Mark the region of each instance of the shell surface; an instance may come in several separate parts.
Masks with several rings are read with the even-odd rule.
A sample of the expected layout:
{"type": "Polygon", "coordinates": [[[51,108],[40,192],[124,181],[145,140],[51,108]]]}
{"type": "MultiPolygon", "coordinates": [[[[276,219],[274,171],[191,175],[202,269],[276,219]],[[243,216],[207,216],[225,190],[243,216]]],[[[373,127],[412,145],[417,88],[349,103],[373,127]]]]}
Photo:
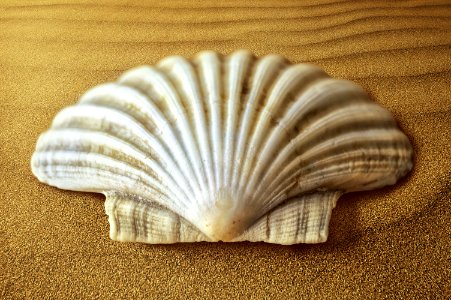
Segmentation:
{"type": "Polygon", "coordinates": [[[63,189],[104,193],[106,197],[105,208],[110,222],[110,236],[113,240],[152,243],[167,243],[205,241],[261,241],[283,244],[324,242],[327,238],[330,217],[337,200],[343,193],[373,189],[393,184],[412,168],[412,150],[409,140],[398,128],[391,114],[371,100],[363,89],[350,81],[333,79],[318,67],[307,64],[292,65],[281,56],[273,55],[257,58],[246,51],[238,51],[224,57],[214,52],[206,51],[189,60],[179,56],[165,58],[154,66],[139,67],[126,72],[114,83],[103,84],[86,92],[77,104],[62,110],[54,119],[50,129],[39,137],[31,162],[33,174],[42,182],[63,189]]]}

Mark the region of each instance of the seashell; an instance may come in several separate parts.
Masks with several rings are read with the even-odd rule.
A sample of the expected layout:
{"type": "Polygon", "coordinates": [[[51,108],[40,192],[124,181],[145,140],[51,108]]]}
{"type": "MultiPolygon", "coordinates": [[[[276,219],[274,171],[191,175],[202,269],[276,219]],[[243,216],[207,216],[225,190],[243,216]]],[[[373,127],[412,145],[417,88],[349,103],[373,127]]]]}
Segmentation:
{"type": "Polygon", "coordinates": [[[409,140],[398,128],[391,114],[371,100],[361,87],[349,81],[333,79],[318,67],[308,64],[293,65],[281,56],[269,55],[258,59],[246,51],[237,51],[225,57],[207,50],[191,60],[178,56],[167,57],[154,66],[142,66],[126,72],[115,82],[97,86],[82,96],[78,104],[64,109],[57,114],[49,130],[39,137],[31,163],[33,173],[40,181],[62,189],[104,193],[106,197],[105,208],[110,222],[110,236],[113,240],[152,243],[167,243],[205,241],[260,241],[282,244],[326,242],[331,214],[339,196],[348,192],[374,189],[393,184],[412,168],[412,150],[409,140]]]}

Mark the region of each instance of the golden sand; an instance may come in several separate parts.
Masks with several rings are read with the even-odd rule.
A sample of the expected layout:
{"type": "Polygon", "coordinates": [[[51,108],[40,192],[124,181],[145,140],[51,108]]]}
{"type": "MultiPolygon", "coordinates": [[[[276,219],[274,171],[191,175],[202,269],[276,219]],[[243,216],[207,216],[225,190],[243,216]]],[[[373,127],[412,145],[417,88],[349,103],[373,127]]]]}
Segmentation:
{"type": "Polygon", "coordinates": [[[450,207],[451,189],[451,10],[446,1],[425,2],[421,1],[319,1],[223,1],[153,3],[148,1],[127,5],[128,1],[73,1],[23,1],[3,0],[0,5],[0,168],[0,299],[52,298],[101,299],[138,298],[256,298],[306,299],[369,298],[441,299],[451,296],[451,211],[450,207]],[[191,56],[202,49],[212,49],[226,54],[238,48],[248,49],[259,55],[278,52],[296,62],[308,61],[320,65],[333,76],[354,80],[366,88],[375,100],[393,112],[400,126],[408,135],[414,145],[415,163],[413,171],[396,185],[376,191],[349,194],[341,197],[333,214],[328,243],[315,245],[280,246],[260,243],[149,245],[121,243],[108,240],[108,220],[104,212],[102,195],[64,191],[41,184],[31,174],[29,163],[38,135],[48,127],[56,112],[75,102],[86,89],[100,83],[113,80],[124,70],[140,64],[152,64],[162,57],[172,54],[191,56]]]}

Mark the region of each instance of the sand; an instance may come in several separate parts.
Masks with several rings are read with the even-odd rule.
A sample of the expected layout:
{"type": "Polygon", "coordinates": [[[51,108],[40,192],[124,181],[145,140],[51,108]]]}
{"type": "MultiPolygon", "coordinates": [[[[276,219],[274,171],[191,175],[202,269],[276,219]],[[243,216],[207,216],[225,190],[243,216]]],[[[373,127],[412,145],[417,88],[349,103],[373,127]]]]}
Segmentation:
{"type": "Polygon", "coordinates": [[[450,207],[451,189],[451,10],[448,2],[402,1],[391,3],[379,1],[358,2],[325,0],[316,2],[240,1],[175,2],[165,3],[118,1],[96,1],[94,5],[84,1],[22,1],[4,0],[0,5],[0,168],[0,299],[36,298],[117,299],[211,298],[350,299],[374,298],[443,299],[451,297],[451,211],[450,207]],[[154,63],[166,55],[175,54],[190,56],[205,48],[227,53],[237,48],[249,49],[259,55],[278,52],[295,62],[312,62],[322,67],[333,76],[354,80],[366,88],[376,101],[389,109],[414,144],[415,166],[411,173],[394,186],[375,191],[348,194],[342,197],[333,213],[328,242],[317,245],[281,246],[261,243],[149,245],[113,242],[108,237],[108,221],[104,212],[102,195],[64,191],[41,184],[31,174],[29,163],[38,135],[46,129],[57,111],[74,103],[86,89],[102,82],[114,80],[122,71],[137,65],[154,63]]]}

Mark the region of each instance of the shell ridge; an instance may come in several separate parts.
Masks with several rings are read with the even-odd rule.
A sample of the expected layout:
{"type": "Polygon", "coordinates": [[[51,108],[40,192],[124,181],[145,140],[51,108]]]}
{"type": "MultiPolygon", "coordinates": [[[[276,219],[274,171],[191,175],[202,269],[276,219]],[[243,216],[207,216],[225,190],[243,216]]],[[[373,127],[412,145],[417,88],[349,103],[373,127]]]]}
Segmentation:
{"type": "Polygon", "coordinates": [[[221,85],[222,78],[221,77],[223,65],[217,53],[207,52],[201,52],[195,59],[195,63],[197,64],[198,76],[204,99],[206,103],[205,107],[207,111],[207,122],[209,126],[209,138],[211,141],[212,159],[214,163],[213,165],[213,169],[215,180],[215,190],[219,189],[222,181],[222,174],[221,170],[222,160],[222,147],[221,124],[221,106],[217,104],[221,102],[222,98],[221,85]]]}
{"type": "MultiPolygon", "coordinates": [[[[205,168],[205,171],[209,178],[208,178],[210,186],[210,197],[214,197],[214,192],[218,190],[219,185],[215,167],[215,155],[214,142],[212,136],[212,117],[209,105],[209,97],[205,81],[211,81],[212,79],[205,76],[198,60],[203,59],[202,56],[194,58],[190,63],[193,70],[196,86],[198,96],[201,103],[203,122],[203,137],[199,137],[200,140],[205,139],[205,145],[202,151],[206,153],[205,154],[207,161],[205,168]]],[[[214,68],[211,64],[209,68],[214,68]]]]}
{"type": "MultiPolygon", "coordinates": [[[[198,147],[197,146],[197,142],[195,138],[192,133],[193,129],[187,117],[186,109],[181,103],[179,96],[174,92],[175,89],[170,80],[165,75],[160,73],[160,75],[164,77],[164,84],[165,82],[164,90],[167,95],[172,95],[168,98],[171,99],[171,104],[176,107],[176,114],[175,112],[176,119],[175,123],[180,133],[179,137],[181,138],[182,142],[185,146],[185,150],[190,158],[190,162],[194,164],[194,171],[196,175],[200,188],[204,200],[208,195],[208,190],[204,187],[208,186],[205,183],[205,174],[203,174],[203,170],[198,147]]],[[[197,201],[202,200],[200,199],[196,199],[197,201]]]]}
{"type": "MultiPolygon", "coordinates": [[[[384,158],[381,154],[383,150],[379,147],[374,150],[376,153],[374,157],[376,157],[382,162],[384,161],[380,159],[382,159],[384,158]]],[[[375,171],[374,167],[378,165],[376,165],[377,160],[376,162],[372,162],[370,166],[369,163],[364,160],[362,163],[366,163],[368,170],[367,170],[369,173],[369,170],[375,171]]],[[[409,158],[409,155],[407,151],[404,156],[406,160],[407,159],[409,158]]],[[[306,166],[305,169],[309,170],[312,168],[311,165],[310,166],[306,166]]],[[[297,173],[295,174],[292,175],[294,176],[298,176],[299,174],[297,173]]],[[[305,161],[309,158],[304,158],[303,161],[305,161]]],[[[304,171],[304,168],[301,169],[300,172],[304,171]]],[[[385,145],[389,147],[391,145],[389,144],[385,145]]],[[[387,160],[389,157],[390,156],[386,156],[387,160]]],[[[347,145],[351,145],[352,147],[352,143],[347,145]]],[[[362,150],[359,151],[355,153],[357,153],[361,151],[362,150]]]]}
{"type": "MultiPolygon", "coordinates": [[[[230,88],[226,91],[227,95],[225,99],[226,103],[225,112],[227,118],[225,118],[224,139],[225,143],[224,147],[225,151],[224,160],[224,164],[223,187],[230,190],[232,182],[232,175],[234,160],[235,144],[235,134],[238,123],[240,119],[240,108],[242,104],[243,93],[243,89],[246,89],[249,72],[252,72],[253,56],[249,53],[240,51],[230,55],[227,62],[228,74],[227,86],[230,88]]],[[[234,193],[233,189],[231,192],[234,193]]]]}
{"type": "MultiPolygon", "coordinates": [[[[338,144],[333,145],[333,148],[330,148],[330,143],[325,142],[309,150],[302,155],[296,158],[280,172],[279,176],[286,174],[290,175],[284,181],[279,181],[276,177],[274,185],[279,186],[273,190],[272,194],[276,193],[284,186],[294,178],[303,178],[303,186],[302,191],[306,191],[307,183],[310,181],[308,177],[310,173],[305,173],[306,170],[311,172],[315,169],[314,164],[319,164],[323,161],[314,161],[313,166],[312,164],[301,167],[303,161],[312,161],[314,157],[308,157],[308,155],[318,156],[321,154],[324,156],[331,155],[327,153],[338,153],[337,148],[341,146],[348,147],[354,147],[356,140],[361,145],[365,145],[365,140],[362,141],[364,135],[359,135],[355,133],[348,134],[348,139],[343,138],[343,140],[338,144]],[[293,172],[294,168],[297,170],[293,172]]],[[[381,141],[377,144],[380,146],[383,140],[389,140],[385,147],[389,149],[392,144],[389,138],[383,133],[387,130],[378,130],[380,135],[381,141]]],[[[381,160],[381,148],[378,146],[375,150],[377,157],[381,160]]],[[[370,140],[377,141],[376,136],[377,131],[375,129],[371,135],[370,140]]],[[[383,181],[387,174],[387,171],[379,176],[382,181],[380,186],[384,186],[383,181]]],[[[410,155],[408,151],[406,151],[404,156],[407,161],[410,157],[410,155]]],[[[364,147],[360,147],[356,153],[360,153],[364,147]]],[[[371,169],[371,172],[377,173],[377,169],[371,169]]],[[[331,160],[335,159],[336,157],[332,155],[330,159],[331,160]]],[[[393,133],[400,132],[394,128],[393,133]]],[[[369,161],[363,161],[363,163],[369,164],[369,161]]],[[[319,182],[312,187],[319,186],[319,182]]],[[[370,173],[370,168],[365,171],[370,173]]],[[[375,163],[373,162],[373,166],[370,167],[375,167],[375,163]]],[[[389,158],[393,156],[385,156],[389,158]]],[[[349,164],[349,157],[348,159],[348,166],[349,164]]],[[[342,174],[343,176],[347,174],[342,174]]]]}
{"type": "MultiPolygon", "coordinates": [[[[369,111],[367,108],[368,105],[362,104],[364,105],[355,105],[352,108],[346,107],[332,111],[329,115],[324,116],[320,119],[317,119],[301,132],[285,147],[279,152],[276,158],[272,163],[267,174],[271,174],[281,166],[289,159],[293,161],[296,158],[291,156],[297,153],[301,154],[308,149],[302,149],[309,145],[313,146],[316,144],[311,140],[310,136],[316,137],[323,136],[322,132],[328,132],[328,138],[339,138],[340,134],[339,127],[347,126],[349,131],[357,127],[362,127],[358,124],[366,124],[371,128],[382,127],[387,127],[387,115],[382,115],[373,111],[369,111]],[[334,126],[334,130],[327,129],[332,125],[334,126]],[[349,118],[349,112],[355,117],[349,118]],[[372,120],[371,124],[368,123],[368,120],[372,120]]],[[[272,182],[268,185],[266,185],[269,190],[276,185],[280,184],[279,177],[284,172],[280,171],[278,176],[272,178],[272,182]]],[[[256,190],[261,192],[259,189],[265,185],[260,185],[260,187],[256,190]]],[[[261,181],[266,183],[266,178],[261,181]]],[[[366,134],[362,131],[362,135],[366,134]]]]}
{"type": "Polygon", "coordinates": [[[152,177],[138,169],[133,173],[118,173],[117,170],[123,170],[126,164],[122,162],[114,160],[104,155],[89,153],[83,153],[63,151],[59,151],[51,154],[42,152],[35,155],[34,160],[43,162],[44,168],[35,169],[35,171],[40,177],[44,181],[64,189],[60,183],[66,183],[70,184],[69,189],[84,191],[102,192],[113,184],[119,189],[124,187],[126,192],[135,188],[141,191],[145,189],[151,189],[156,193],[166,197],[165,188],[152,177]],[[103,164],[99,164],[103,168],[88,166],[81,167],[76,164],[81,158],[86,159],[88,161],[102,162],[107,161],[103,164]],[[155,183],[152,185],[141,185],[137,186],[140,176],[146,178],[148,182],[155,183]],[[60,164],[52,165],[47,162],[52,161],[66,161],[66,165],[60,164]],[[66,182],[66,178],[79,178],[78,182],[66,182]],[[129,182],[131,185],[124,185],[123,182],[129,182]],[[120,177],[121,181],[114,178],[120,177]],[[91,179],[98,178],[95,180],[91,179]],[[79,175],[84,174],[84,176],[79,175]]]}
{"type": "MultiPolygon", "coordinates": [[[[82,170],[85,168],[95,170],[102,170],[110,172],[110,174],[114,174],[114,171],[124,170],[120,168],[129,167],[134,169],[130,171],[130,177],[137,179],[139,179],[138,172],[144,172],[144,170],[133,167],[127,163],[113,159],[104,154],[84,152],[60,150],[49,152],[38,152],[34,157],[35,161],[34,165],[39,162],[42,167],[35,169],[35,173],[40,173],[41,177],[44,176],[47,181],[58,181],[61,175],[59,171],[71,168],[76,173],[77,170],[82,170]],[[78,165],[81,158],[86,160],[83,165],[78,165]]],[[[155,182],[155,184],[160,184],[157,177],[152,177],[152,175],[147,174],[146,178],[151,178],[150,182],[155,182]]],[[[97,183],[91,183],[94,187],[97,183]]]]}
{"type": "MultiPolygon", "coordinates": [[[[255,164],[255,157],[257,157],[257,152],[261,144],[262,140],[269,125],[271,116],[264,112],[268,111],[271,107],[276,110],[289,96],[293,89],[302,90],[310,81],[317,77],[312,75],[312,72],[306,74],[298,73],[299,76],[293,76],[303,68],[301,67],[294,67],[292,66],[285,69],[278,77],[268,94],[266,102],[262,107],[260,115],[256,121],[256,124],[252,133],[250,139],[244,159],[245,163],[243,169],[239,182],[240,189],[238,194],[243,194],[247,197],[246,193],[248,186],[244,181],[251,177],[249,173],[255,164]]],[[[259,178],[261,174],[254,173],[255,178],[259,178]]]]}
{"type": "Polygon", "coordinates": [[[247,52],[235,52],[226,58],[226,60],[222,63],[225,73],[222,78],[224,88],[224,94],[222,100],[223,106],[221,109],[222,130],[220,133],[224,148],[221,161],[221,167],[218,171],[222,172],[222,181],[215,192],[214,197],[210,199],[207,210],[202,213],[199,222],[199,229],[201,230],[212,239],[217,240],[228,240],[235,236],[235,232],[241,228],[246,221],[242,216],[238,222],[236,214],[242,203],[242,199],[238,199],[236,194],[231,185],[231,177],[234,163],[233,158],[235,148],[235,132],[239,118],[243,89],[246,89],[246,81],[253,62],[253,57],[247,52]]]}
{"type": "Polygon", "coordinates": [[[147,123],[145,127],[150,133],[148,134],[153,134],[153,131],[158,131],[155,136],[161,143],[164,147],[168,149],[171,156],[175,161],[179,169],[183,174],[194,193],[200,189],[197,181],[187,180],[194,177],[194,171],[188,162],[186,154],[177,137],[169,123],[155,103],[148,98],[138,90],[130,86],[122,85],[114,83],[114,84],[103,85],[97,88],[92,89],[83,95],[80,101],[83,105],[93,103],[102,107],[113,108],[129,114],[136,119],[136,111],[130,111],[129,106],[139,108],[139,112],[145,115],[146,119],[154,124],[159,124],[159,128],[155,128],[152,132],[147,123]],[[132,104],[125,106],[118,107],[118,105],[124,105],[125,100],[132,104]],[[113,100],[115,104],[113,107],[111,105],[113,100]],[[109,101],[105,104],[105,98],[109,101]],[[109,102],[110,106],[104,106],[109,102]],[[110,94],[112,89],[113,95],[110,94]]]}
{"type": "MultiPolygon", "coordinates": [[[[92,122],[96,119],[100,123],[96,126],[103,126],[95,129],[81,130],[79,125],[80,133],[89,131],[93,133],[95,132],[102,133],[107,131],[101,129],[104,125],[109,131],[108,136],[113,137],[133,147],[137,147],[136,139],[140,137],[145,146],[138,147],[143,158],[147,157],[149,153],[143,151],[151,149],[151,156],[162,164],[161,170],[164,170],[164,165],[171,167],[172,171],[170,175],[184,191],[189,198],[193,198],[193,192],[184,176],[183,176],[170,155],[166,151],[162,145],[138,122],[131,117],[119,111],[110,108],[102,107],[95,107],[85,103],[86,104],[69,107],[58,113],[53,122],[52,127],[57,132],[56,128],[66,128],[71,125],[72,118],[82,117],[92,122]],[[126,132],[133,132],[132,136],[123,137],[114,132],[111,124],[118,126],[124,126],[127,130],[122,130],[126,132]],[[129,140],[133,137],[136,140],[129,140]]],[[[68,136],[77,135],[76,131],[72,134],[68,133],[68,136]]],[[[121,149],[116,150],[120,153],[121,149]]],[[[93,142],[97,143],[98,141],[93,142]]]]}
{"type": "MultiPolygon", "coordinates": [[[[180,195],[186,195],[182,191],[167,173],[159,165],[149,158],[143,153],[133,147],[122,142],[113,137],[109,137],[104,134],[100,134],[96,132],[89,132],[81,133],[80,130],[76,131],[78,142],[74,140],[74,134],[71,134],[72,130],[60,130],[58,131],[51,131],[47,139],[57,141],[60,145],[65,139],[73,144],[81,144],[80,141],[89,141],[89,145],[108,145],[117,151],[122,151],[132,158],[146,166],[152,170],[154,174],[158,174],[163,178],[154,177],[147,177],[151,175],[146,173],[142,166],[136,165],[132,165],[128,162],[111,158],[106,154],[91,151],[87,152],[80,152],[80,148],[76,150],[79,152],[65,150],[59,151],[52,150],[52,152],[38,152],[47,158],[47,161],[59,162],[60,167],[69,162],[62,159],[65,156],[70,159],[70,154],[79,154],[80,158],[75,157],[72,163],[75,168],[83,168],[78,162],[92,162],[92,168],[102,169],[101,161],[104,163],[103,168],[107,167],[111,168],[115,164],[121,164],[122,166],[115,169],[117,171],[121,170],[125,173],[132,174],[145,174],[147,179],[154,178],[153,183],[160,187],[162,183],[162,178],[166,184],[166,193],[172,194],[176,198],[180,195]],[[89,157],[95,157],[92,159],[89,157]]],[[[44,164],[48,169],[50,164],[44,164]]],[[[180,201],[185,202],[182,197],[180,201]]],[[[95,185],[95,181],[91,184],[95,185]]],[[[41,158],[38,155],[37,159],[41,158]]],[[[141,178],[141,175],[136,178],[141,178]]]]}
{"type": "Polygon", "coordinates": [[[252,80],[250,84],[249,95],[247,96],[244,104],[242,116],[239,123],[239,129],[237,143],[234,160],[235,165],[232,182],[233,191],[238,189],[238,182],[243,165],[242,157],[243,157],[246,149],[245,148],[248,142],[247,140],[252,129],[255,119],[255,115],[260,103],[266,95],[265,88],[273,84],[282,68],[285,64],[285,60],[281,57],[275,56],[267,56],[258,61],[254,62],[251,73],[252,80]]]}
{"type": "MultiPolygon", "coordinates": [[[[286,110],[289,110],[287,112],[282,114],[275,127],[271,131],[266,139],[262,141],[261,151],[256,159],[254,171],[256,175],[261,174],[261,176],[254,176],[251,178],[247,188],[249,190],[254,190],[263,184],[264,180],[256,180],[266,176],[273,177],[273,175],[267,171],[275,161],[272,158],[279,147],[285,136],[289,136],[285,140],[291,140],[289,133],[303,116],[303,111],[307,110],[310,103],[315,101],[311,101],[303,100],[308,91],[316,86],[319,81],[323,81],[321,78],[310,83],[299,96],[295,96],[294,104],[286,110]]],[[[268,117],[274,120],[274,116],[270,116],[268,117]]]]}
{"type": "MultiPolygon", "coordinates": [[[[151,94],[158,92],[161,97],[166,100],[169,113],[174,119],[175,127],[177,130],[176,136],[181,142],[182,147],[188,156],[190,161],[193,165],[194,174],[203,199],[207,198],[208,192],[205,188],[205,182],[202,170],[199,153],[196,144],[195,140],[191,132],[191,127],[187,118],[186,112],[178,96],[174,91],[174,88],[169,79],[161,72],[154,68],[147,68],[143,72],[137,74],[131,73],[126,73],[120,78],[119,82],[136,88],[146,94],[152,99],[151,94]],[[152,88],[152,92],[148,90],[152,88]]],[[[164,115],[167,120],[168,116],[165,112],[164,115]]],[[[195,200],[199,201],[202,199],[197,199],[195,200]]]]}
{"type": "MultiPolygon", "coordinates": [[[[391,120],[388,115],[383,115],[378,111],[368,110],[369,107],[374,108],[374,104],[366,103],[357,103],[351,102],[351,106],[347,105],[337,109],[333,109],[325,114],[321,114],[321,117],[313,119],[303,130],[298,131],[298,135],[291,139],[279,152],[276,156],[267,166],[264,178],[260,182],[256,189],[256,194],[264,193],[259,190],[265,186],[269,190],[274,184],[267,181],[277,179],[273,174],[279,173],[279,167],[283,165],[292,155],[301,152],[300,145],[307,142],[309,134],[315,135],[322,132],[321,136],[327,136],[323,132],[331,132],[335,134],[334,136],[327,135],[330,138],[338,138],[337,129],[342,126],[340,122],[347,124],[352,120],[353,128],[360,122],[368,122],[368,119],[377,120],[386,124],[392,124],[391,120]],[[334,128],[330,128],[333,124],[334,128]],[[348,116],[353,116],[352,119],[348,116]]],[[[305,111],[298,111],[299,119],[304,119],[303,116],[309,113],[309,109],[317,109],[316,104],[323,101],[309,101],[315,103],[313,107],[307,107],[305,111]]],[[[281,135],[281,132],[275,134],[271,134],[270,140],[273,136],[277,137],[281,135]]],[[[379,123],[370,125],[376,127],[379,123]]],[[[323,105],[330,105],[326,101],[323,105]]],[[[263,149],[262,155],[266,152],[263,149]]],[[[272,143],[268,142],[267,145],[272,143]]],[[[267,161],[269,155],[267,155],[267,161]]]]}
{"type": "Polygon", "coordinates": [[[192,63],[183,58],[177,57],[170,57],[170,58],[160,61],[158,65],[159,69],[164,73],[176,91],[180,100],[189,116],[191,128],[195,134],[194,141],[197,149],[201,158],[201,166],[204,176],[207,180],[209,195],[212,196],[214,189],[213,175],[208,134],[206,128],[206,123],[201,91],[198,81],[198,78],[192,63]]]}

